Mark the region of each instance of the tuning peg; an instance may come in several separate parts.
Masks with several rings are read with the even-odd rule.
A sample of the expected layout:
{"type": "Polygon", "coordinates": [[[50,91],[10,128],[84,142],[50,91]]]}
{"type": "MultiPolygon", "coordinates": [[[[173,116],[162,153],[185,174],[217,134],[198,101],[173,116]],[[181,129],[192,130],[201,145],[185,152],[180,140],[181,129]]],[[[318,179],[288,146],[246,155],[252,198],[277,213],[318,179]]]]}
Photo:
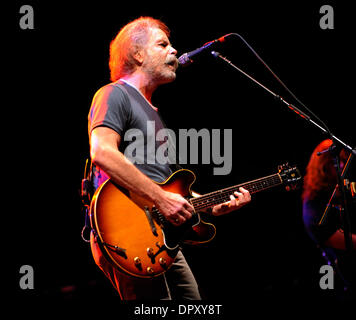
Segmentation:
{"type": "Polygon", "coordinates": [[[288,168],[289,168],[289,163],[287,162],[281,165],[278,165],[278,171],[280,172],[288,168]]]}

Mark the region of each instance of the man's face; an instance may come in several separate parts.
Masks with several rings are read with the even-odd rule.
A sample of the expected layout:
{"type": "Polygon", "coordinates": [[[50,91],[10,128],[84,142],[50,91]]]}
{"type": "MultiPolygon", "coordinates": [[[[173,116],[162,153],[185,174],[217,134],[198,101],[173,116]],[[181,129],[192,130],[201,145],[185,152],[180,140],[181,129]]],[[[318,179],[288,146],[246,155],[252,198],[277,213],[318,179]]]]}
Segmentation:
{"type": "Polygon", "coordinates": [[[176,57],[177,51],[172,47],[168,38],[166,34],[160,29],[156,28],[152,28],[150,31],[150,36],[146,46],[144,50],[144,57],[142,65],[142,70],[144,70],[151,78],[158,85],[165,83],[171,82],[177,77],[175,72],[178,66],[178,61],[176,57]]]}

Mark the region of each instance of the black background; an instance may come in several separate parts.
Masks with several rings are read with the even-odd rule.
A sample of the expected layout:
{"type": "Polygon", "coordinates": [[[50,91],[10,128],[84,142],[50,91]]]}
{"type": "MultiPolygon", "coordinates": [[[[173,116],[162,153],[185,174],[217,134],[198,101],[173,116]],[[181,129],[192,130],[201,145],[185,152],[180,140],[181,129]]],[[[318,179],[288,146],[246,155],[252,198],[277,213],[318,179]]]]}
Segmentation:
{"type": "MultiPolygon", "coordinates": [[[[102,86],[109,82],[108,55],[109,44],[123,25],[140,16],[148,15],[163,20],[171,30],[171,41],[179,55],[230,32],[240,33],[294,93],[327,124],[334,134],[349,144],[355,144],[354,109],[354,75],[355,68],[354,23],[349,5],[330,1],[246,2],[231,1],[211,2],[133,2],[107,1],[93,2],[75,1],[59,3],[29,1],[14,3],[8,12],[10,35],[9,75],[6,81],[3,118],[4,182],[6,191],[4,198],[6,217],[11,219],[3,228],[6,235],[5,265],[10,265],[11,292],[18,298],[66,300],[93,297],[116,297],[115,291],[93,262],[88,244],[82,241],[80,235],[84,220],[80,210],[79,188],[83,173],[85,159],[89,154],[87,132],[87,116],[93,95],[102,86]],[[18,284],[20,267],[25,264],[33,266],[35,274],[35,290],[21,290],[18,284]],[[21,30],[18,23],[21,16],[19,9],[22,4],[31,4],[34,10],[34,30],[21,30]],[[334,30],[321,30],[319,9],[324,4],[332,5],[335,13],[334,30]]],[[[173,129],[229,128],[233,130],[233,170],[228,176],[213,176],[212,165],[191,165],[198,178],[193,190],[203,193],[275,173],[278,165],[287,161],[298,166],[302,174],[314,148],[325,136],[263,90],[224,63],[207,54],[195,59],[193,66],[179,69],[174,83],[160,87],[154,95],[153,104],[158,107],[168,126],[173,129]]],[[[254,195],[251,205],[227,216],[210,219],[216,224],[218,232],[215,240],[207,246],[199,248],[184,247],[185,254],[201,287],[203,295],[212,301],[237,301],[243,297],[257,302],[268,297],[287,296],[296,301],[311,297],[325,299],[332,295],[319,289],[319,268],[322,261],[316,248],[304,231],[302,220],[300,190],[288,193],[281,188],[254,195]]],[[[238,38],[231,37],[218,50],[233,62],[291,103],[296,103],[238,38]]]]}

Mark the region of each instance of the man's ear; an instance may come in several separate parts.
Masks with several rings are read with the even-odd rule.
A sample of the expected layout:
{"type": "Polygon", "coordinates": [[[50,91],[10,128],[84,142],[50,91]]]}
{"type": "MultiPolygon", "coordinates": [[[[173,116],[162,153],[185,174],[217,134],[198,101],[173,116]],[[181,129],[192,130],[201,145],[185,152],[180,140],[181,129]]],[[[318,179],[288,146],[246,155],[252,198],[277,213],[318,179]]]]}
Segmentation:
{"type": "Polygon", "coordinates": [[[134,59],[136,60],[139,65],[142,65],[144,58],[144,51],[142,50],[137,50],[134,55],[134,59]]]}

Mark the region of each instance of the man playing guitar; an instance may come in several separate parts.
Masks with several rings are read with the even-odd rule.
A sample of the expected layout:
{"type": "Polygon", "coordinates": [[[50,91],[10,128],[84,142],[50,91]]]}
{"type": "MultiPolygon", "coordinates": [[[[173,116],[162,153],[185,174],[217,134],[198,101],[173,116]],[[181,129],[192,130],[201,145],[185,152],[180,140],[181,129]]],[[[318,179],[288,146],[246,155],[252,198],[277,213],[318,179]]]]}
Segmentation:
{"type": "MultiPolygon", "coordinates": [[[[110,66],[112,83],[101,88],[94,96],[89,116],[90,152],[95,174],[95,184],[97,188],[108,179],[118,186],[152,202],[166,221],[177,227],[191,219],[194,212],[193,205],[180,194],[163,189],[157,183],[165,180],[173,173],[169,164],[149,163],[133,164],[125,155],[125,149],[131,144],[123,139],[126,132],[133,128],[146,132],[148,121],[155,121],[156,130],[164,127],[156,108],[151,103],[152,94],[160,85],[171,82],[176,78],[176,70],[178,66],[177,53],[169,41],[169,30],[161,21],[148,17],[142,17],[131,22],[122,28],[110,45],[110,66]]],[[[133,277],[124,273],[106,259],[97,237],[92,232],[91,247],[95,261],[112,283],[124,300],[139,299],[201,299],[196,281],[182,253],[178,252],[172,265],[164,274],[149,279],[133,277]]],[[[217,215],[224,214],[240,208],[252,200],[249,191],[241,187],[230,195],[230,200],[211,207],[212,214],[217,215]]],[[[148,153],[157,151],[144,148],[146,159],[148,153]]],[[[150,137],[144,137],[145,148],[150,137]]]]}

